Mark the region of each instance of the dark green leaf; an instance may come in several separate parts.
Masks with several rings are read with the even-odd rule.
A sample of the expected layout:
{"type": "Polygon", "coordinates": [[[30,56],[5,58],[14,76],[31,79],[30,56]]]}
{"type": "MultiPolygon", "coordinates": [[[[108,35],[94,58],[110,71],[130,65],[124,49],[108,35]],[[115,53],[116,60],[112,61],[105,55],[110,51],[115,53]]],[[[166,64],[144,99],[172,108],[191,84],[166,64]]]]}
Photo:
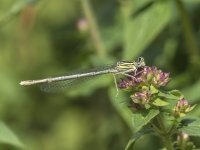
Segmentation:
{"type": "Polygon", "coordinates": [[[170,19],[170,15],[171,11],[169,8],[168,1],[163,1],[161,2],[159,1],[154,4],[150,8],[134,18],[130,13],[129,15],[130,16],[126,18],[124,35],[125,35],[124,43],[125,49],[123,54],[125,59],[131,59],[134,57],[138,56],[154,39],[168,23],[170,19]]]}
{"type": "Polygon", "coordinates": [[[188,135],[193,136],[200,136],[200,119],[198,118],[194,118],[196,119],[187,119],[183,120],[184,124],[184,125],[181,129],[180,127],[180,131],[181,131],[188,134],[188,135]]]}
{"type": "Polygon", "coordinates": [[[149,110],[147,113],[134,113],[132,119],[133,117],[133,125],[136,131],[140,130],[140,129],[151,121],[151,119],[152,119],[159,114],[159,111],[154,109],[149,110]]]}
{"type": "Polygon", "coordinates": [[[125,150],[131,150],[133,146],[137,139],[138,139],[144,135],[148,134],[153,133],[153,130],[150,128],[143,128],[143,129],[135,133],[132,138],[131,138],[126,146],[125,150]]]}
{"type": "Polygon", "coordinates": [[[172,90],[170,91],[169,92],[169,93],[177,97],[182,97],[184,95],[178,90],[172,90]]]}
{"type": "Polygon", "coordinates": [[[158,106],[165,106],[169,104],[169,103],[159,98],[156,98],[153,103],[153,105],[158,106]]]}
{"type": "Polygon", "coordinates": [[[172,94],[169,92],[167,93],[159,92],[158,95],[160,97],[171,100],[177,100],[181,97],[177,96],[176,96],[172,94]]]}
{"type": "Polygon", "coordinates": [[[144,11],[148,9],[153,5],[155,1],[149,1],[143,5],[137,10],[135,11],[133,15],[134,17],[138,15],[144,11]]]}
{"type": "Polygon", "coordinates": [[[113,87],[109,89],[109,94],[111,102],[112,105],[122,118],[130,128],[132,131],[133,129],[133,128],[131,120],[132,113],[128,108],[126,103],[124,102],[127,101],[127,95],[124,95],[123,91],[121,95],[120,93],[117,95],[116,96],[117,92],[115,87],[113,87]]]}

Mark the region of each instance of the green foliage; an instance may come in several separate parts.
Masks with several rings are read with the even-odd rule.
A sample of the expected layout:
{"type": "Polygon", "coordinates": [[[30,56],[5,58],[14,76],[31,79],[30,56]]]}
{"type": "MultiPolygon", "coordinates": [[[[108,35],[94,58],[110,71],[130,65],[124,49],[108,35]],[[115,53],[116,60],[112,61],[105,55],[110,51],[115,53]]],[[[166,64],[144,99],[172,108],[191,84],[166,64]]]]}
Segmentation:
{"type": "Polygon", "coordinates": [[[141,137],[147,134],[149,134],[153,133],[153,130],[150,128],[144,128],[142,129],[134,134],[134,135],[129,141],[125,149],[126,150],[131,150],[133,148],[134,144],[136,141],[137,140],[141,137]]]}
{"type": "Polygon", "coordinates": [[[128,3],[127,5],[123,6],[125,19],[125,23],[124,36],[125,36],[124,41],[124,46],[123,57],[126,59],[130,59],[137,56],[141,54],[145,49],[152,41],[163,29],[169,22],[171,13],[171,11],[169,7],[169,1],[159,1],[154,4],[148,9],[142,12],[135,17],[134,18],[134,14],[132,6],[128,3]]]}
{"type": "Polygon", "coordinates": [[[147,112],[141,113],[133,113],[132,119],[132,123],[136,131],[140,130],[143,126],[147,125],[151,120],[159,114],[159,111],[157,110],[152,109],[147,112]]]}
{"type": "MultiPolygon", "coordinates": [[[[133,143],[144,134],[149,133],[142,130],[146,125],[161,113],[150,108],[151,112],[147,112],[140,115],[136,113],[132,123],[132,113],[127,107],[127,95],[121,98],[122,92],[116,97],[117,92],[112,77],[105,76],[85,82],[81,84],[57,93],[44,93],[40,91],[38,87],[22,87],[17,84],[22,80],[41,78],[51,76],[61,75],[74,70],[79,70],[116,63],[116,61],[123,60],[133,61],[136,57],[143,56],[148,66],[155,65],[170,73],[173,79],[170,83],[167,90],[163,89],[158,92],[156,88],[151,87],[151,91],[155,96],[152,103],[154,107],[160,107],[165,110],[169,114],[176,104],[177,100],[184,95],[190,103],[199,104],[200,92],[199,75],[200,77],[199,50],[199,14],[200,0],[122,0],[118,1],[114,0],[85,0],[66,1],[42,0],[0,0],[0,103],[0,115],[3,122],[17,130],[24,144],[31,150],[50,150],[66,148],[70,144],[70,149],[79,150],[100,149],[119,150],[123,149],[132,133],[137,130],[142,128],[129,143],[133,143]],[[180,89],[180,91],[170,91],[170,89],[180,89]],[[134,121],[135,125],[131,125],[134,121]],[[82,19],[87,22],[82,22],[82,19]]],[[[148,144],[148,149],[154,149],[153,147],[157,141],[151,141],[145,138],[140,144],[144,146],[148,144]]],[[[21,145],[5,135],[1,136],[8,144],[21,145]]],[[[180,130],[184,129],[189,134],[195,131],[190,129],[193,124],[189,124],[180,130]]],[[[197,108],[190,112],[191,115],[199,116],[200,112],[197,104],[197,108]]],[[[0,149],[17,149],[14,147],[6,147],[8,146],[0,143],[0,149]]],[[[8,129],[3,126],[0,130],[5,131],[8,129]]],[[[195,124],[193,128],[198,128],[195,124]]],[[[198,137],[193,137],[199,141],[198,137]]],[[[147,103],[146,108],[150,107],[147,103]]]]}
{"type": "Polygon", "coordinates": [[[5,144],[9,144],[20,148],[23,148],[23,145],[16,135],[7,127],[4,123],[0,122],[0,142],[5,144]]]}
{"type": "Polygon", "coordinates": [[[184,121],[184,124],[179,130],[191,136],[196,136],[200,137],[200,119],[198,118],[191,119],[193,118],[189,119],[185,119],[184,121]]]}
{"type": "Polygon", "coordinates": [[[169,104],[168,102],[161,100],[163,99],[157,98],[156,98],[153,103],[153,105],[158,106],[165,106],[169,104]]]}
{"type": "Polygon", "coordinates": [[[163,142],[164,147],[168,150],[179,149],[184,149],[186,150],[196,148],[193,142],[189,140],[189,135],[195,136],[194,135],[198,136],[198,131],[195,135],[195,130],[199,130],[199,121],[197,120],[189,122],[186,126],[182,127],[180,133],[180,129],[177,125],[181,124],[181,119],[194,109],[196,105],[191,106],[180,91],[176,90],[161,92],[161,87],[166,86],[169,81],[169,74],[155,67],[144,66],[137,69],[135,73],[137,75],[133,78],[127,77],[123,78],[119,84],[119,88],[127,92],[126,90],[127,89],[131,90],[128,92],[130,95],[127,99],[127,103],[130,108],[133,112],[133,125],[138,132],[136,132],[133,139],[132,138],[125,149],[128,149],[135,143],[138,138],[143,136],[143,130],[147,130],[151,128],[154,134],[156,134],[163,142]],[[172,140],[174,135],[177,137],[176,140],[172,140]]]}

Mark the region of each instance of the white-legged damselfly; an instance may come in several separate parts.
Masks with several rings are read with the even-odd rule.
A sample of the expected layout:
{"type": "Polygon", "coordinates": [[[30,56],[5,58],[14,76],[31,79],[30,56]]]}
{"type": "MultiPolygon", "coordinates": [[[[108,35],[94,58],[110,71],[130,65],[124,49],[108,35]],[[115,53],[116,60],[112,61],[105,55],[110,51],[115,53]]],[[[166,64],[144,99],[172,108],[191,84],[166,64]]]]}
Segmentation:
{"type": "MultiPolygon", "coordinates": [[[[20,84],[25,86],[28,85],[32,85],[39,84],[43,87],[47,87],[49,89],[52,87],[58,86],[60,84],[64,83],[66,80],[70,82],[71,81],[75,81],[78,79],[82,79],[90,77],[95,76],[106,74],[113,74],[115,80],[115,84],[116,84],[116,80],[115,76],[118,75],[123,75],[133,77],[135,76],[129,74],[133,72],[135,74],[138,68],[145,66],[145,62],[143,58],[141,57],[140,57],[135,61],[120,61],[115,64],[108,67],[106,67],[102,69],[92,69],[92,71],[77,73],[72,74],[68,75],[53,77],[41,79],[35,80],[31,80],[21,81],[20,84]]],[[[64,87],[64,84],[63,85],[64,87]]]]}

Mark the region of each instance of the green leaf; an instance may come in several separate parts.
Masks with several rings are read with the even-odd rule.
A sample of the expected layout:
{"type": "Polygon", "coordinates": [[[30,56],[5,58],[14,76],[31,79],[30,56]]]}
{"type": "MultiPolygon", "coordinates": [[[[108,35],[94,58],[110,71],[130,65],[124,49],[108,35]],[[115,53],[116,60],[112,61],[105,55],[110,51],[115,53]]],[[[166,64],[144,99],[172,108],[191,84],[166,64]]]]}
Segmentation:
{"type": "Polygon", "coordinates": [[[169,103],[159,98],[156,98],[153,103],[153,105],[158,106],[165,106],[169,104],[169,103]]]}
{"type": "Polygon", "coordinates": [[[140,129],[151,121],[151,119],[152,119],[159,114],[159,111],[154,109],[149,110],[148,112],[141,114],[143,113],[134,113],[132,119],[133,125],[136,131],[140,130],[140,129]]]}
{"type": "Polygon", "coordinates": [[[158,90],[155,86],[151,85],[150,88],[150,92],[151,94],[155,94],[158,93],[158,90]]]}
{"type": "Polygon", "coordinates": [[[124,92],[119,91],[118,96],[117,94],[116,96],[117,92],[115,87],[113,87],[109,89],[109,94],[112,106],[113,106],[118,113],[122,118],[127,125],[131,130],[133,130],[132,121],[131,123],[132,112],[131,112],[129,108],[128,110],[127,104],[124,102],[128,100],[126,99],[130,97],[127,97],[127,95],[124,95],[124,92]]]}
{"type": "MultiPolygon", "coordinates": [[[[138,15],[136,17],[132,16],[132,11],[125,11],[125,14],[126,13],[124,18],[125,22],[124,35],[125,35],[124,42],[124,53],[123,55],[124,59],[131,59],[139,55],[155,38],[164,28],[168,23],[170,19],[171,11],[168,1],[157,1],[150,7],[138,15]]],[[[133,9],[129,7],[133,7],[135,5],[130,5],[126,7],[128,8],[124,8],[124,10],[131,10],[133,9]]]]}
{"type": "Polygon", "coordinates": [[[179,96],[175,96],[175,95],[169,92],[167,93],[159,92],[158,95],[159,97],[171,100],[179,100],[180,97],[179,96]]]}
{"type": "Polygon", "coordinates": [[[197,105],[197,104],[194,105],[186,109],[186,112],[189,112],[193,110],[197,105]]]}
{"type": "Polygon", "coordinates": [[[200,0],[184,0],[184,2],[189,3],[200,3],[200,0]]]}
{"type": "Polygon", "coordinates": [[[183,97],[183,94],[178,90],[172,90],[170,91],[169,92],[169,93],[177,97],[183,97]]]}
{"type": "Polygon", "coordinates": [[[125,150],[131,150],[135,143],[137,139],[138,139],[143,136],[147,134],[153,133],[153,130],[150,128],[143,128],[143,129],[135,133],[132,138],[131,138],[126,146],[125,150]]]}
{"type": "Polygon", "coordinates": [[[15,134],[2,122],[0,122],[0,142],[3,143],[9,144],[15,146],[19,147],[20,148],[24,147],[23,146],[23,145],[19,140],[15,134]]]}
{"type": "Polygon", "coordinates": [[[177,91],[174,90],[175,93],[172,92],[173,93],[169,93],[172,91],[168,92],[164,93],[165,92],[159,92],[158,95],[159,98],[164,100],[164,101],[169,103],[170,104],[164,106],[166,106],[166,110],[167,108],[169,112],[170,111],[174,108],[177,103],[177,102],[180,98],[178,94],[178,96],[174,96],[177,94],[174,94],[179,91],[175,90],[177,91]]]}
{"type": "Polygon", "coordinates": [[[191,136],[199,136],[200,138],[200,119],[198,118],[194,119],[189,119],[185,120],[187,119],[183,120],[187,123],[184,123],[187,125],[185,125],[181,128],[179,130],[185,133],[186,133],[191,136]]]}

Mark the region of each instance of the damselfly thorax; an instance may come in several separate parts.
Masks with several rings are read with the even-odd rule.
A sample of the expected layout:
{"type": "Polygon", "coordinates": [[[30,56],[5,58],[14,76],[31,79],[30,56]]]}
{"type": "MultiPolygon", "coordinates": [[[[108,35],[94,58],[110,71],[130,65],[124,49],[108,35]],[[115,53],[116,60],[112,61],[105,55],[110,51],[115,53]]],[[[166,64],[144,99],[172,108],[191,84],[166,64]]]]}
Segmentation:
{"type": "Polygon", "coordinates": [[[138,60],[133,62],[129,61],[121,61],[117,62],[116,67],[116,68],[118,71],[119,72],[127,73],[136,71],[138,67],[139,68],[145,66],[145,63],[144,58],[140,57],[139,56],[138,60]]]}

